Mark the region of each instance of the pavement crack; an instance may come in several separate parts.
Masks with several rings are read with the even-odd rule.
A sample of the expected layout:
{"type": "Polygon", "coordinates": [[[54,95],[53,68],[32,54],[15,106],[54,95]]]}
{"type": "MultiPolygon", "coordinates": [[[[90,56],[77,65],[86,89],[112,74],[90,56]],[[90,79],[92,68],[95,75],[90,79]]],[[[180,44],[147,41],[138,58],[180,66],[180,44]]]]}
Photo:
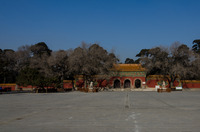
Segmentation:
{"type": "Polygon", "coordinates": [[[127,92],[125,99],[125,108],[129,109],[130,108],[130,104],[129,95],[127,92]]]}

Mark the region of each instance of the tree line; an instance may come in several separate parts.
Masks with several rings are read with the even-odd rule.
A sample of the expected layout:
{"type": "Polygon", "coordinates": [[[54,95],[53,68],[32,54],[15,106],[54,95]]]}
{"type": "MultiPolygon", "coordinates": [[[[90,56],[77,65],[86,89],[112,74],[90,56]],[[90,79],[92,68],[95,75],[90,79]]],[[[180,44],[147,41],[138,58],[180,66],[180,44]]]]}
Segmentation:
{"type": "Polygon", "coordinates": [[[21,86],[25,86],[29,85],[36,86],[40,88],[51,86],[58,88],[63,88],[63,80],[67,79],[73,80],[75,75],[82,75],[85,80],[91,80],[94,75],[104,74],[108,74],[109,70],[113,65],[115,63],[117,63],[118,59],[113,52],[109,52],[102,47],[97,44],[87,44],[83,42],[81,45],[73,50],[72,49],[64,50],[53,51],[48,47],[46,43],[42,42],[32,45],[27,45],[19,47],[17,51],[9,49],[4,50],[0,49],[0,83],[16,83],[21,86]]]}
{"type": "MultiPolygon", "coordinates": [[[[33,45],[26,45],[19,47],[17,51],[10,49],[0,50],[0,83],[16,83],[23,86],[30,85],[39,87],[43,88],[46,86],[50,86],[55,85],[52,87],[63,87],[63,80],[68,79],[73,81],[75,75],[81,75],[85,81],[84,85],[88,84],[86,82],[92,80],[94,75],[108,75],[109,71],[112,67],[114,63],[118,63],[120,61],[113,52],[109,52],[99,45],[97,44],[87,44],[83,42],[80,46],[74,49],[63,50],[53,51],[43,42],[38,43],[33,45]]],[[[146,68],[147,75],[162,75],[168,80],[171,87],[173,86],[173,82],[178,78],[188,80],[200,80],[200,40],[193,40],[193,45],[190,49],[187,45],[177,42],[173,43],[170,47],[166,47],[160,46],[149,49],[143,49],[135,56],[139,58],[135,62],[133,59],[127,58],[125,61],[126,64],[142,64],[142,66],[146,68]]]]}

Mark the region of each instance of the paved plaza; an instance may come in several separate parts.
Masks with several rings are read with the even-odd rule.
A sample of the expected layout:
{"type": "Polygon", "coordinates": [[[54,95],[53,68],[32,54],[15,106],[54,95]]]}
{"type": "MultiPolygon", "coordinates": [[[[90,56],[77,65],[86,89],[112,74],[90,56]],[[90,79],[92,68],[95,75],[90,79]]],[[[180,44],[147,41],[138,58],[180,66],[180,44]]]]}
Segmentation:
{"type": "Polygon", "coordinates": [[[87,93],[80,92],[58,93],[47,93],[49,94],[41,93],[37,94],[33,93],[7,94],[0,94],[0,131],[3,132],[200,132],[200,91],[183,91],[167,93],[147,92],[125,91],[123,92],[109,92],[87,93]]]}

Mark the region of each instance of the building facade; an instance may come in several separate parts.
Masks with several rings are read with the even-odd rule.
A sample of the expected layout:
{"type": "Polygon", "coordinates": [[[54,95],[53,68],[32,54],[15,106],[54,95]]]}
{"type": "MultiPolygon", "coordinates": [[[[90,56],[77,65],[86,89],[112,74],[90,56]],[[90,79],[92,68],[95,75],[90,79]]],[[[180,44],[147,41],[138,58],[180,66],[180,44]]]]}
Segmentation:
{"type": "Polygon", "coordinates": [[[113,89],[114,88],[132,88],[130,89],[138,88],[142,88],[146,86],[146,73],[144,68],[142,68],[141,64],[115,64],[111,71],[111,74],[109,82],[113,89]]]}

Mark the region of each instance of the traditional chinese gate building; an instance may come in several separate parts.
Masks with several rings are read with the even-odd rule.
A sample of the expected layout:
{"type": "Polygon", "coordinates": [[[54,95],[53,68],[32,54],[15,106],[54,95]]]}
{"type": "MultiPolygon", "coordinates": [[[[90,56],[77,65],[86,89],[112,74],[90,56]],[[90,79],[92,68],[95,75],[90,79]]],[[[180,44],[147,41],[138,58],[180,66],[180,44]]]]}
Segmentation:
{"type": "Polygon", "coordinates": [[[115,64],[111,71],[110,85],[114,88],[133,88],[131,89],[137,88],[141,88],[145,87],[146,83],[146,74],[145,69],[140,65],[142,64],[115,64]]]}

